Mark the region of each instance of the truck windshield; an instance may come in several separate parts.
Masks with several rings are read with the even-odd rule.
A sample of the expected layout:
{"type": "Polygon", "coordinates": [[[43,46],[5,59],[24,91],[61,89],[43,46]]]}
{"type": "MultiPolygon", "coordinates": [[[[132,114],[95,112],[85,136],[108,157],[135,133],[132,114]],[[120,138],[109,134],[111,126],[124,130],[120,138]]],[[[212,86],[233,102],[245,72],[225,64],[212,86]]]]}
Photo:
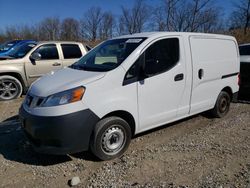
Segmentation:
{"type": "Polygon", "coordinates": [[[70,66],[70,68],[81,70],[91,71],[104,72],[112,70],[119,66],[146,38],[123,38],[121,39],[117,39],[109,40],[103,43],[97,47],[95,48],[84,56],[78,61],[70,66]]]}
{"type": "Polygon", "coordinates": [[[15,58],[23,58],[32,48],[36,46],[36,43],[34,42],[30,43],[26,43],[19,45],[15,47],[14,47],[12,51],[8,53],[8,56],[15,58]]]}

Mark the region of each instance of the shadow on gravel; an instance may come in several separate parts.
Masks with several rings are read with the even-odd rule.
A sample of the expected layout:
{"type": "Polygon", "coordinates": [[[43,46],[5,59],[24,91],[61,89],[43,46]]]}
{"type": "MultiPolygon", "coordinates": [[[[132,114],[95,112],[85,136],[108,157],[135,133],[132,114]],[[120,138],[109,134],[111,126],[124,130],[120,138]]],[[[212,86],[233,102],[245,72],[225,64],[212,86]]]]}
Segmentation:
{"type": "Polygon", "coordinates": [[[75,153],[77,154],[72,154],[70,155],[76,158],[88,161],[97,162],[98,162],[102,161],[95,156],[89,151],[84,151],[86,152],[75,153]]]}
{"type": "Polygon", "coordinates": [[[26,164],[42,166],[54,165],[57,164],[72,160],[69,156],[65,155],[66,156],[57,156],[40,154],[33,151],[24,134],[20,126],[20,123],[17,116],[14,116],[0,123],[0,153],[5,159],[22,163],[26,164]]]}
{"type": "MultiPolygon", "coordinates": [[[[16,115],[11,117],[10,117],[2,121],[2,124],[4,122],[13,121],[17,121],[19,119],[18,115],[16,115]]],[[[0,122],[0,124],[1,124],[1,123],[0,122]]]]}

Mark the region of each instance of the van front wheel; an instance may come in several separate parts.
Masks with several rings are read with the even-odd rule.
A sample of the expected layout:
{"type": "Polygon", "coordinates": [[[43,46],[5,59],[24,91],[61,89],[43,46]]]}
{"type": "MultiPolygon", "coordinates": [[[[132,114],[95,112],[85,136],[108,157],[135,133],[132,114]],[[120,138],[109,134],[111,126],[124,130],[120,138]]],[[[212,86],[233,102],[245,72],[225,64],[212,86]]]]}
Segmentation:
{"type": "Polygon", "coordinates": [[[130,127],[126,121],[118,117],[107,117],[107,118],[100,120],[96,125],[93,132],[90,142],[90,148],[93,154],[102,160],[110,160],[120,156],[125,152],[129,145],[131,138],[131,131],[130,127]]]}
{"type": "Polygon", "coordinates": [[[214,107],[211,111],[213,116],[218,118],[222,118],[223,117],[228,113],[230,106],[231,99],[229,94],[227,92],[223,91],[222,90],[218,97],[216,103],[214,107]]]}

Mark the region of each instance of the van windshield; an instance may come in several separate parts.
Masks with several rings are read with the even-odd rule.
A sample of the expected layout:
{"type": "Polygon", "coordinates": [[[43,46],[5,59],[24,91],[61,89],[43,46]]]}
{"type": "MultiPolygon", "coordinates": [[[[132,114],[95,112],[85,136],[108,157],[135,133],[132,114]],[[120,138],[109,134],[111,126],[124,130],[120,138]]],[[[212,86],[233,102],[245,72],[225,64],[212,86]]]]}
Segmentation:
{"type": "Polygon", "coordinates": [[[70,66],[70,68],[81,70],[91,71],[104,72],[112,70],[119,66],[146,38],[123,38],[121,39],[117,39],[109,40],[103,43],[97,47],[95,48],[84,56],[78,61],[70,66]]]}

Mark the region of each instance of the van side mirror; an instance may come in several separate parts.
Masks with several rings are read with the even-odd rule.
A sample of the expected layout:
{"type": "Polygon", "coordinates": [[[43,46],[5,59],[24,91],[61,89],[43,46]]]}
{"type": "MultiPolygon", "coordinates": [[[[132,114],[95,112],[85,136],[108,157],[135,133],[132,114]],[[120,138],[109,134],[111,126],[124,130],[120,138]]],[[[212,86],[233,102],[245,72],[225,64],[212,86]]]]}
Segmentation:
{"type": "Polygon", "coordinates": [[[138,60],[139,61],[138,64],[139,64],[138,69],[138,81],[142,81],[146,78],[148,78],[147,74],[145,72],[145,53],[143,53],[138,60]]]}
{"type": "Polygon", "coordinates": [[[31,54],[30,58],[31,62],[33,62],[37,61],[41,59],[41,54],[37,52],[35,52],[31,54]]]}

